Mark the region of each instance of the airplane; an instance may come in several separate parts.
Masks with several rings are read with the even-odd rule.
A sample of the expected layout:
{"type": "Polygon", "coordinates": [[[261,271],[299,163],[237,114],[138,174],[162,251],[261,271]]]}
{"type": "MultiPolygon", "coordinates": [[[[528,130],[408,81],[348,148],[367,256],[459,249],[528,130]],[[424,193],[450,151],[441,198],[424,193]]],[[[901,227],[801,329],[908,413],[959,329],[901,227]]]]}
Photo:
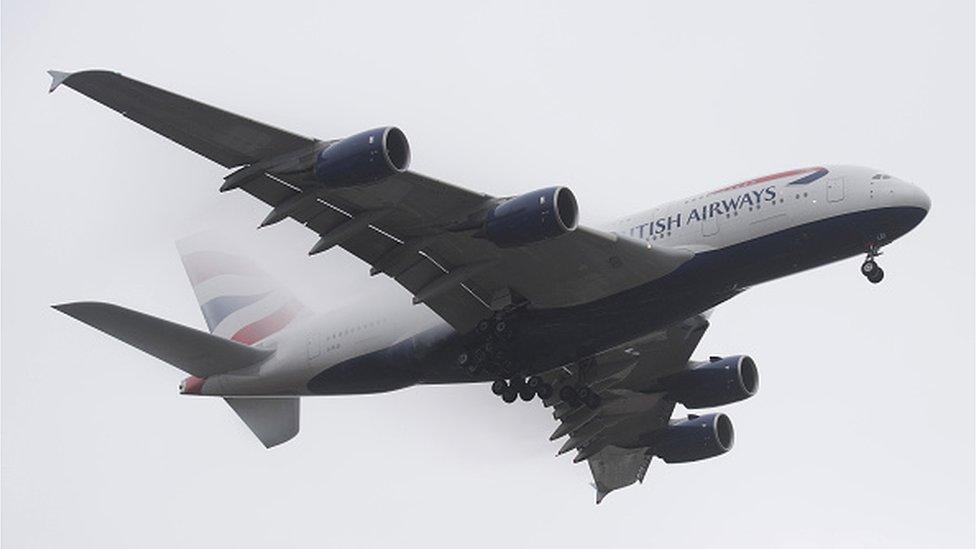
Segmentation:
{"type": "Polygon", "coordinates": [[[709,323],[710,310],[752,286],[847,258],[863,256],[860,272],[871,283],[882,282],[881,249],[919,225],[930,209],[930,198],[917,186],[869,167],[825,165],[782,171],[646,209],[597,228],[579,224],[579,206],[571,189],[555,185],[515,196],[497,197],[462,188],[409,170],[411,151],[405,132],[391,125],[339,139],[321,140],[293,134],[106,70],[52,72],[51,92],[64,85],[230,170],[219,191],[242,190],[272,207],[260,228],[291,218],[320,236],[309,255],[340,247],[370,265],[369,274],[391,277],[412,295],[412,303],[388,303],[379,311],[363,307],[316,316],[249,260],[196,237],[177,244],[209,333],[108,303],[76,302],[53,307],[189,374],[179,386],[180,394],[222,397],[267,448],[289,441],[299,431],[299,403],[302,396],[379,393],[424,384],[485,383],[505,402],[540,400],[559,423],[550,440],[566,439],[558,454],[576,451],[574,462],[588,461],[598,504],[611,491],[642,481],[654,456],[668,463],[690,462],[726,454],[735,442],[729,416],[717,411],[672,418],[677,403],[690,410],[723,406],[755,395],[760,384],[756,362],[748,354],[691,359],[709,323]]]}

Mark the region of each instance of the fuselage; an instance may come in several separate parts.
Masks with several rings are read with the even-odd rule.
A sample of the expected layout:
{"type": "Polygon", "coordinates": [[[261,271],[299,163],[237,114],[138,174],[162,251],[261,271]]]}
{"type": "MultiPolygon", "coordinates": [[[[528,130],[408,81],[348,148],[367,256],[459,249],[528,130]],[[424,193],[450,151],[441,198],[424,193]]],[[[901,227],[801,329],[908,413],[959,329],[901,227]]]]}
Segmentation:
{"type": "MultiPolygon", "coordinates": [[[[781,172],[658,206],[611,222],[602,229],[655,246],[688,249],[694,257],[663,278],[593,302],[557,309],[526,309],[519,311],[516,350],[523,372],[537,373],[614,348],[716,306],[750,286],[880,248],[910,231],[925,217],[931,203],[917,186],[875,170],[851,166],[826,166],[781,172]]],[[[464,343],[463,337],[423,306],[379,309],[362,308],[331,312],[296,325],[256,345],[275,348],[276,352],[265,362],[245,370],[208,378],[198,390],[203,395],[282,395],[351,394],[387,391],[421,383],[450,383],[484,381],[457,367],[455,360],[464,343]]]]}

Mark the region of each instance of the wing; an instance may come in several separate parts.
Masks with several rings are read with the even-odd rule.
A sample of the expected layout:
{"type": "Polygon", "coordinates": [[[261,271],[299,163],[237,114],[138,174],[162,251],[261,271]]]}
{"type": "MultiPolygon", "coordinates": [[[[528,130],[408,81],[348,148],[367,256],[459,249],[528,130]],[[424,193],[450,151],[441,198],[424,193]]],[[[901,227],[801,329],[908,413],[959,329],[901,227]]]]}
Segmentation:
{"type": "Polygon", "coordinates": [[[652,449],[624,447],[636,435],[667,426],[675,405],[660,393],[644,393],[656,379],[684,368],[708,327],[708,320],[702,315],[698,315],[627,345],[597,356],[593,360],[574,368],[561,368],[548,373],[543,378],[554,387],[553,397],[544,403],[553,408],[553,416],[560,423],[549,439],[554,440],[568,436],[557,455],[574,450],[578,452],[573,462],[587,460],[593,475],[598,504],[611,491],[643,480],[652,456],[652,449]],[[559,398],[562,387],[585,384],[599,396],[602,403],[595,411],[585,406],[573,406],[559,398]]]}
{"type": "Polygon", "coordinates": [[[231,167],[254,163],[311,145],[315,141],[222,110],[109,71],[94,70],[72,73],[49,71],[52,78],[51,92],[61,85],[71,88],[118,112],[145,127],[176,142],[225,167],[231,167]]]}
{"type": "Polygon", "coordinates": [[[241,189],[273,207],[261,227],[292,217],[320,236],[310,253],[318,253],[339,246],[371,265],[370,273],[391,276],[412,294],[414,303],[424,303],[456,329],[465,332],[496,311],[515,304],[535,308],[565,307],[591,301],[640,285],[676,269],[693,255],[690,251],[665,248],[584,227],[552,239],[520,247],[501,248],[463,227],[500,200],[412,172],[403,172],[369,185],[324,190],[307,180],[307,173],[296,167],[307,166],[320,150],[334,142],[303,137],[236,115],[111,72],[87,71],[68,74],[52,71],[52,90],[63,84],[115,110],[158,133],[226,167],[242,167],[227,176],[220,190],[241,189]]]}

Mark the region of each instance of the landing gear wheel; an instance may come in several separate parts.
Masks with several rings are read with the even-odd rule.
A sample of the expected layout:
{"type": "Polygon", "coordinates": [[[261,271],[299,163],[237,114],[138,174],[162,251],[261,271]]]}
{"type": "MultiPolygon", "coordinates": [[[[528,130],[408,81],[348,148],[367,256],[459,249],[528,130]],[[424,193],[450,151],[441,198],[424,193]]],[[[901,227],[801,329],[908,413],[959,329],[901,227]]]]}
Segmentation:
{"type": "Polygon", "coordinates": [[[492,383],[491,389],[494,395],[502,396],[509,386],[507,382],[503,380],[497,380],[492,383]]]}
{"type": "Polygon", "coordinates": [[[542,379],[537,376],[530,376],[527,381],[528,386],[534,389],[536,389],[543,384],[542,379]]]}
{"type": "Polygon", "coordinates": [[[513,403],[517,399],[519,394],[518,391],[511,387],[507,387],[504,391],[501,396],[503,401],[507,403],[513,403]]]}
{"type": "Polygon", "coordinates": [[[522,400],[527,402],[532,400],[535,396],[535,392],[532,388],[525,384],[519,391],[519,396],[522,400]]]}
{"type": "Polygon", "coordinates": [[[553,390],[552,386],[547,383],[543,383],[536,388],[536,392],[540,399],[545,400],[549,399],[553,395],[553,390]]]}
{"type": "Polygon", "coordinates": [[[577,389],[577,394],[580,400],[585,403],[589,401],[594,394],[592,390],[585,386],[584,386],[577,389]]]}
{"type": "Polygon", "coordinates": [[[882,281],[884,277],[884,271],[880,267],[876,267],[870,274],[866,275],[868,279],[871,283],[876,284],[882,281]]]}
{"type": "Polygon", "coordinates": [[[868,259],[862,264],[861,269],[862,274],[870,279],[870,278],[874,272],[880,269],[875,261],[871,259],[868,259]]]}
{"type": "Polygon", "coordinates": [[[590,410],[594,410],[598,408],[602,402],[602,398],[596,393],[591,391],[589,398],[585,399],[585,403],[590,410]]]}

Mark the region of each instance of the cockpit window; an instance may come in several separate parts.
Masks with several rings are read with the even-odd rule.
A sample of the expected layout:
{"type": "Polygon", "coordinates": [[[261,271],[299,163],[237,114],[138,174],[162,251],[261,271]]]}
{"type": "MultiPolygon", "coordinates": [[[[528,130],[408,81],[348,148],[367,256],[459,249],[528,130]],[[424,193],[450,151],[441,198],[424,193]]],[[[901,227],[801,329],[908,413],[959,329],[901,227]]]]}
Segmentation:
{"type": "Polygon", "coordinates": [[[891,178],[892,177],[886,174],[875,174],[872,178],[872,180],[886,180],[891,178]]]}

